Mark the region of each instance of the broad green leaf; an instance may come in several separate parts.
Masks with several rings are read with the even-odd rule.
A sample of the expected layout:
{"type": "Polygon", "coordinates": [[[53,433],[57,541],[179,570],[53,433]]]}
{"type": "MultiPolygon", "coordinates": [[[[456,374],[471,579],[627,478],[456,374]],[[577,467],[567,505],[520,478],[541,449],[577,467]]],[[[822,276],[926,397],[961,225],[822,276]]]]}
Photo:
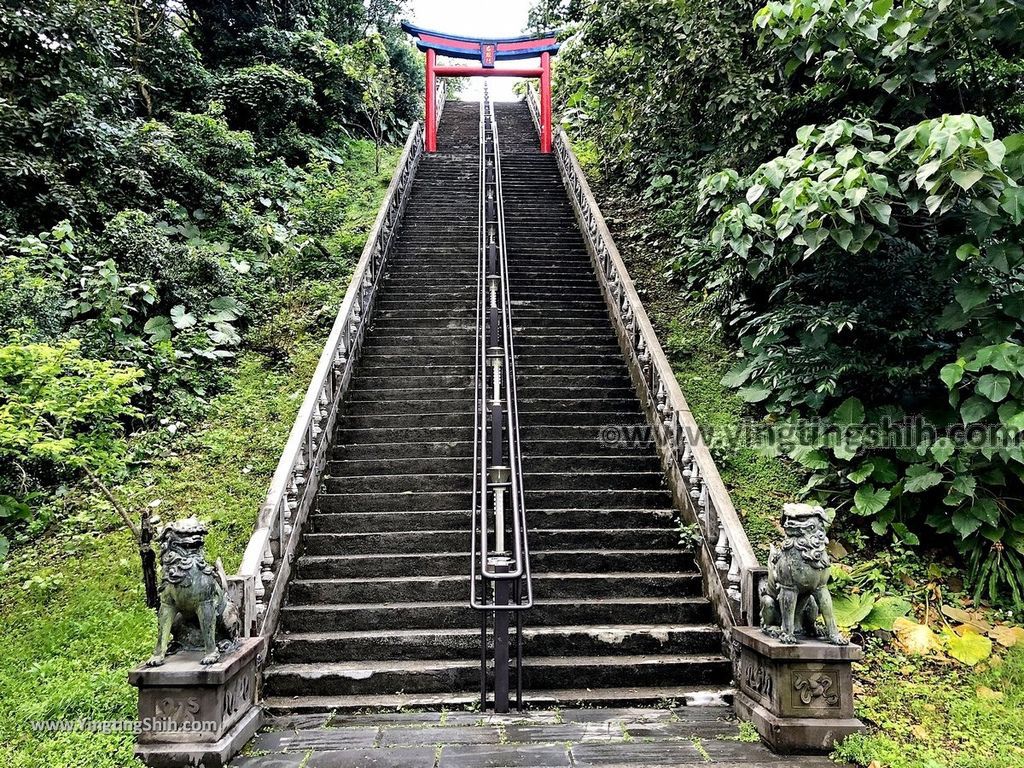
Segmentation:
{"type": "Polygon", "coordinates": [[[965,628],[960,635],[946,627],[943,632],[948,655],[969,666],[973,666],[986,659],[991,655],[993,646],[991,640],[983,635],[965,628]]]}
{"type": "Polygon", "coordinates": [[[886,596],[878,599],[873,605],[871,610],[861,623],[861,627],[866,630],[875,630],[879,629],[891,631],[896,620],[909,614],[912,609],[912,604],[902,598],[893,596],[886,596]]]}
{"type": "Polygon", "coordinates": [[[971,396],[960,407],[961,416],[964,424],[969,424],[978,422],[987,417],[992,412],[993,407],[990,401],[977,396],[971,396]]]}
{"type": "Polygon", "coordinates": [[[965,539],[976,531],[983,525],[982,521],[978,519],[971,514],[961,511],[957,511],[953,513],[951,520],[953,526],[961,536],[965,539]]]}
{"type": "Polygon", "coordinates": [[[965,370],[964,366],[959,363],[952,363],[944,366],[940,371],[940,377],[950,390],[954,389],[960,382],[964,376],[965,370]]]}
{"type": "Polygon", "coordinates": [[[979,379],[976,385],[976,391],[990,400],[994,402],[1000,402],[1006,397],[1010,389],[1010,381],[1007,376],[999,374],[986,374],[979,379]]]}
{"type": "Polygon", "coordinates": [[[950,172],[954,182],[964,190],[968,190],[982,178],[984,174],[981,170],[973,169],[962,170],[957,169],[950,172]]]}
{"type": "Polygon", "coordinates": [[[1005,156],[1006,152],[1006,148],[1002,141],[998,140],[994,140],[983,144],[988,157],[989,162],[996,167],[1000,167],[1005,156]]]}
{"type": "Polygon", "coordinates": [[[855,147],[851,145],[847,145],[837,152],[836,157],[836,162],[841,166],[845,168],[856,155],[857,151],[855,147]]]}
{"type": "Polygon", "coordinates": [[[196,324],[196,319],[195,315],[188,313],[183,305],[178,305],[170,310],[170,316],[175,328],[179,330],[183,330],[191,327],[196,324]]]}
{"type": "Polygon", "coordinates": [[[990,289],[986,286],[979,286],[968,283],[958,285],[954,291],[957,302],[959,303],[964,312],[968,312],[974,308],[984,303],[988,298],[990,289]]]}
{"type": "Polygon", "coordinates": [[[170,320],[165,316],[156,316],[148,320],[145,324],[143,329],[145,333],[149,335],[152,342],[158,342],[170,339],[172,326],[170,320]]]}
{"type": "Polygon", "coordinates": [[[721,382],[725,387],[736,388],[741,386],[750,378],[751,369],[748,363],[744,362],[736,366],[722,377],[721,382]]]}
{"type": "Polygon", "coordinates": [[[209,306],[211,311],[222,316],[222,320],[234,320],[244,315],[245,308],[236,298],[229,296],[222,296],[212,300],[209,306]]]}
{"type": "Polygon", "coordinates": [[[958,475],[953,481],[952,488],[956,491],[968,497],[973,497],[976,489],[977,483],[976,478],[971,475],[958,475]]]}
{"type": "Polygon", "coordinates": [[[816,448],[811,450],[797,450],[790,453],[790,457],[801,465],[809,469],[816,470],[828,469],[831,465],[828,459],[816,448]]]}
{"type": "Polygon", "coordinates": [[[917,546],[920,544],[920,540],[918,536],[910,531],[906,524],[899,522],[893,522],[892,527],[894,534],[904,543],[910,546],[917,546]]]}
{"type": "Polygon", "coordinates": [[[932,455],[940,464],[944,464],[952,457],[955,452],[956,446],[953,440],[947,437],[942,437],[937,440],[931,446],[930,451],[932,455]]]}
{"type": "Polygon", "coordinates": [[[843,627],[855,627],[871,613],[875,603],[875,595],[868,593],[841,595],[833,598],[833,606],[835,618],[838,624],[843,627]]]}
{"type": "Polygon", "coordinates": [[[860,400],[855,397],[850,397],[837,407],[832,415],[832,419],[837,425],[846,426],[860,424],[864,422],[865,414],[864,408],[860,400]]]}
{"type": "Polygon", "coordinates": [[[985,524],[995,527],[1000,523],[1000,512],[999,507],[995,500],[991,498],[984,498],[976,501],[971,509],[971,513],[976,519],[980,520],[985,524]]]}
{"type": "Polygon", "coordinates": [[[1024,424],[1024,418],[1021,418],[1024,413],[1017,402],[1010,400],[1000,405],[997,410],[999,420],[1002,425],[1013,428],[1021,428],[1024,424]]]}
{"type": "Polygon", "coordinates": [[[761,402],[767,398],[772,393],[769,389],[762,386],[756,385],[742,388],[738,391],[738,395],[745,401],[751,403],[761,402]]]}
{"type": "Polygon", "coordinates": [[[856,484],[859,484],[868,479],[871,475],[874,469],[873,462],[869,460],[861,464],[860,467],[850,471],[847,475],[847,479],[856,484]]]}
{"type": "Polygon", "coordinates": [[[854,507],[857,513],[866,516],[874,515],[882,511],[889,502],[892,493],[887,489],[876,489],[873,485],[867,484],[858,488],[854,495],[854,507]]]}
{"type": "Polygon", "coordinates": [[[966,261],[981,254],[980,249],[974,243],[967,243],[958,247],[955,254],[958,259],[962,261],[966,261]]]}
{"type": "Polygon", "coordinates": [[[888,483],[895,483],[899,476],[895,465],[892,460],[884,457],[875,457],[871,460],[874,468],[873,476],[876,481],[883,484],[888,483]]]}
{"type": "Polygon", "coordinates": [[[1020,224],[1024,219],[1024,188],[1020,187],[1009,187],[1003,190],[999,205],[999,207],[1009,215],[1014,224],[1020,224]]]}
{"type": "Polygon", "coordinates": [[[942,474],[931,469],[930,464],[914,464],[907,469],[904,490],[911,493],[922,492],[938,485],[942,480],[942,474]]]}

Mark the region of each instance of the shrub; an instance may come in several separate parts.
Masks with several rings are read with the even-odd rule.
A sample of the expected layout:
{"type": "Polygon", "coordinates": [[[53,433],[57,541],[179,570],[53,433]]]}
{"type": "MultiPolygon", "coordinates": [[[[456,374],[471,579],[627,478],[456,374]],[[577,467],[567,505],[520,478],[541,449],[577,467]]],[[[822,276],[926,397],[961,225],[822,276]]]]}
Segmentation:
{"type": "Polygon", "coordinates": [[[217,91],[218,99],[223,102],[229,123],[236,129],[249,131],[262,140],[298,130],[317,120],[317,107],[312,83],[306,77],[276,64],[258,64],[229,72],[221,78],[217,91]]]}
{"type": "Polygon", "coordinates": [[[24,499],[35,488],[39,479],[48,475],[71,476],[82,473],[97,482],[122,470],[125,453],[123,419],[136,413],[131,403],[141,372],[110,361],[89,359],[81,354],[80,346],[75,340],[54,345],[21,342],[18,338],[0,347],[0,560],[6,552],[12,528],[27,521],[30,515],[27,505],[2,492],[13,491],[24,499]]]}

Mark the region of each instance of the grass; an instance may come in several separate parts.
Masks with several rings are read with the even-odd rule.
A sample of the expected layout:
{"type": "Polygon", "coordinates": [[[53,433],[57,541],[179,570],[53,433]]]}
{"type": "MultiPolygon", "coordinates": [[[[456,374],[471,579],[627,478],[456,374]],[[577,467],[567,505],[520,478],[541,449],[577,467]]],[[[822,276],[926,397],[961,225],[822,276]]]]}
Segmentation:
{"type": "MultiPolygon", "coordinates": [[[[43,538],[13,551],[0,568],[0,751],[0,761],[8,768],[124,768],[137,764],[132,754],[132,733],[34,732],[31,723],[44,720],[131,721],[136,717],[136,692],[127,682],[127,672],[150,654],[155,636],[155,614],[144,605],[137,549],[108,507],[81,489],[72,488],[61,500],[55,523],[43,538]]],[[[203,424],[185,426],[158,457],[140,463],[117,492],[134,510],[158,501],[157,512],[166,520],[194,514],[212,524],[207,553],[222,558],[229,573],[237,568],[276,464],[351,273],[353,245],[369,231],[398,157],[398,150],[388,150],[379,175],[373,173],[372,144],[356,141],[348,147],[349,161],[309,194],[318,197],[305,202],[311,210],[320,207],[320,197],[330,195],[342,212],[328,242],[349,251],[323,275],[294,274],[280,300],[278,313],[250,332],[256,346],[240,355],[226,390],[211,401],[203,424]],[[344,187],[344,201],[334,193],[344,187]]]]}
{"type": "Polygon", "coordinates": [[[855,668],[859,689],[856,699],[857,715],[873,726],[871,734],[847,738],[834,756],[861,765],[875,765],[885,768],[1009,768],[1024,766],[1024,648],[1015,648],[993,657],[975,670],[959,665],[944,665],[907,657],[876,641],[867,647],[865,661],[855,668]]]}

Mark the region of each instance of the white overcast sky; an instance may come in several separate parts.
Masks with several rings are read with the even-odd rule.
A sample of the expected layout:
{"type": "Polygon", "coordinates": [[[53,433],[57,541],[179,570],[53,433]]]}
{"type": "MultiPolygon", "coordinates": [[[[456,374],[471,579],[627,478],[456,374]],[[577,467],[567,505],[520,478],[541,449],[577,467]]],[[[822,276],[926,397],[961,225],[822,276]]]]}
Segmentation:
{"type": "MultiPolygon", "coordinates": [[[[410,0],[406,16],[416,25],[438,31],[467,36],[494,37],[511,37],[521,35],[526,26],[531,0],[410,0]]],[[[515,80],[511,78],[489,78],[489,91],[495,100],[515,98],[512,92],[512,86],[515,80]]],[[[481,78],[471,78],[462,92],[462,98],[478,99],[482,90],[481,78]]],[[[529,65],[531,61],[523,61],[512,64],[529,65]]]]}

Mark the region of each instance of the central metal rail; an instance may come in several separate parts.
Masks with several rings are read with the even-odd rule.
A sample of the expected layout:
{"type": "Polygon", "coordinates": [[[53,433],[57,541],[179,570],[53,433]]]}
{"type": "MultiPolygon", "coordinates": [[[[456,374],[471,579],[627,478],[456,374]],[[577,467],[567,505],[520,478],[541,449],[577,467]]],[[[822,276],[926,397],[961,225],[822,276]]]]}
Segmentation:
{"type": "Polygon", "coordinates": [[[481,708],[487,708],[488,624],[493,619],[494,712],[509,712],[511,625],[514,616],[515,634],[517,707],[522,710],[522,613],[533,605],[519,441],[519,428],[504,215],[501,190],[501,164],[497,124],[485,86],[480,112],[479,223],[475,385],[474,460],[471,561],[471,606],[481,612],[481,708]]]}

